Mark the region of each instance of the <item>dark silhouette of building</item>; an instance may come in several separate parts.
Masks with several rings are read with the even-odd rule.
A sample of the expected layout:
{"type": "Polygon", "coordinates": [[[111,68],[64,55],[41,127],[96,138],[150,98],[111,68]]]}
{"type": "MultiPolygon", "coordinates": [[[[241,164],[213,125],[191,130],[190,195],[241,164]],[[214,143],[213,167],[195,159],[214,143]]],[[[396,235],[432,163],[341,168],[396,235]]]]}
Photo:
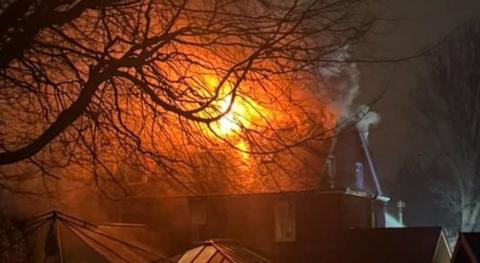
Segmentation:
{"type": "Polygon", "coordinates": [[[456,245],[453,253],[451,263],[469,263],[480,262],[480,233],[459,233],[456,245]]]}
{"type": "MultiPolygon", "coordinates": [[[[197,246],[207,240],[233,240],[273,262],[449,262],[449,251],[440,228],[419,228],[385,229],[385,207],[390,200],[383,192],[368,145],[367,139],[364,132],[352,125],[342,130],[328,145],[327,151],[316,151],[315,145],[307,145],[304,151],[319,155],[309,160],[315,160],[316,174],[315,185],[297,189],[244,192],[218,193],[195,195],[151,196],[147,197],[139,195],[133,199],[115,202],[112,214],[116,221],[142,223],[151,228],[151,240],[164,254],[177,255],[197,246]]],[[[193,262],[209,262],[210,258],[206,255],[207,261],[190,261],[193,262]]],[[[148,187],[154,188],[156,184],[149,184],[148,187]]]]}

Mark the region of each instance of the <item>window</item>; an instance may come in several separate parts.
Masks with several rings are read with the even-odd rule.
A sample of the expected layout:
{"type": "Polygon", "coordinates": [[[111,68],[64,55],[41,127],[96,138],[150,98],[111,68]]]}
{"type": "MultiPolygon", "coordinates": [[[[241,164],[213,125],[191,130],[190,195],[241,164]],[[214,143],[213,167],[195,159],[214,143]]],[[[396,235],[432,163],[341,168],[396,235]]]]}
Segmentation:
{"type": "Polygon", "coordinates": [[[192,224],[197,225],[205,225],[207,220],[207,215],[205,207],[202,205],[194,205],[192,208],[192,224]]]}
{"type": "Polygon", "coordinates": [[[276,203],[274,208],[275,224],[275,242],[291,242],[296,240],[296,220],[295,203],[290,201],[281,201],[276,203]]]}
{"type": "Polygon", "coordinates": [[[148,182],[148,178],[145,174],[141,173],[133,173],[131,174],[126,176],[126,181],[127,185],[142,185],[147,183],[148,182]]]}
{"type": "Polygon", "coordinates": [[[363,163],[359,162],[356,162],[355,165],[355,185],[358,191],[364,189],[364,167],[363,163]]]}
{"type": "Polygon", "coordinates": [[[192,240],[193,242],[197,242],[202,241],[201,238],[201,231],[207,223],[207,213],[206,209],[204,205],[196,204],[191,207],[191,218],[192,236],[192,240]]]}
{"type": "Polygon", "coordinates": [[[126,184],[130,186],[141,185],[145,184],[148,182],[148,178],[146,174],[142,168],[137,164],[132,164],[122,163],[118,168],[116,173],[122,177],[125,181],[126,184]]]}

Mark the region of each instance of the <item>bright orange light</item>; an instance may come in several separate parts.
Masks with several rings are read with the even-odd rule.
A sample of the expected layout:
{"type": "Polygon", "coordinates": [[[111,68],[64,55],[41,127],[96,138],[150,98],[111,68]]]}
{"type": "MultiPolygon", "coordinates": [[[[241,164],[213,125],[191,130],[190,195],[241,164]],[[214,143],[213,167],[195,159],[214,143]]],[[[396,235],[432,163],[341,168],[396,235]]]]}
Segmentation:
{"type": "MultiPolygon", "coordinates": [[[[222,136],[226,136],[235,134],[239,132],[241,127],[239,122],[241,117],[245,112],[244,107],[238,103],[233,102],[232,106],[231,106],[230,110],[228,109],[231,103],[231,95],[224,97],[220,102],[220,111],[225,112],[229,110],[229,112],[218,121],[214,126],[215,132],[222,136]]],[[[243,116],[246,117],[248,116],[243,116]]]]}
{"type": "Polygon", "coordinates": [[[243,140],[241,140],[235,145],[240,151],[240,156],[241,156],[243,160],[247,160],[249,157],[249,152],[248,154],[249,147],[247,143],[243,140]]]}
{"type": "MultiPolygon", "coordinates": [[[[213,103],[215,114],[226,114],[220,119],[211,125],[211,128],[216,135],[219,136],[232,142],[239,151],[239,157],[245,161],[248,161],[249,157],[249,147],[248,142],[241,138],[242,128],[250,128],[256,120],[261,122],[258,111],[266,112],[263,108],[252,100],[240,95],[237,91],[237,95],[233,101],[231,93],[233,88],[231,83],[227,81],[220,87],[218,87],[220,81],[216,76],[212,75],[202,75],[202,81],[210,92],[219,89],[219,100],[213,103]]],[[[211,131],[206,131],[204,132],[211,134],[211,131]]]]}
{"type": "MultiPolygon", "coordinates": [[[[233,89],[232,84],[227,81],[220,88],[219,97],[220,99],[213,104],[215,105],[217,114],[227,113],[222,118],[212,125],[212,128],[215,133],[223,137],[237,137],[241,131],[242,127],[246,128],[250,127],[255,116],[255,111],[258,105],[238,95],[233,101],[230,93],[233,89]]],[[[217,77],[212,75],[203,75],[203,81],[209,90],[218,89],[219,81],[217,77]]]]}

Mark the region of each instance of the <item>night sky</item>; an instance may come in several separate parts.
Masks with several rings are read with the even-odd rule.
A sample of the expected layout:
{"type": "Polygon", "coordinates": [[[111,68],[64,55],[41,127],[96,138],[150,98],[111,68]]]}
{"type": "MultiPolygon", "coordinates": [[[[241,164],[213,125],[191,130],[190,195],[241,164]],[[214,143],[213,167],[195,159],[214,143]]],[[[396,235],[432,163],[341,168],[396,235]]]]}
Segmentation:
{"type": "MultiPolygon", "coordinates": [[[[392,197],[391,206],[399,199],[407,200],[406,221],[407,225],[437,225],[445,223],[444,213],[434,201],[435,195],[431,194],[428,188],[428,179],[404,175],[399,172],[407,158],[414,152],[420,136],[415,124],[418,114],[412,101],[412,91],[421,86],[422,76],[422,67],[418,60],[396,64],[362,65],[361,88],[361,93],[358,98],[358,102],[363,103],[370,101],[386,88],[387,91],[383,97],[373,108],[381,115],[382,119],[371,133],[370,140],[376,161],[377,167],[387,193],[392,197]]],[[[377,32],[368,46],[377,56],[386,57],[401,57],[411,55],[424,48],[433,45],[454,29],[466,21],[480,15],[480,1],[470,0],[396,0],[385,3],[383,16],[390,20],[377,28],[377,32]]]]}

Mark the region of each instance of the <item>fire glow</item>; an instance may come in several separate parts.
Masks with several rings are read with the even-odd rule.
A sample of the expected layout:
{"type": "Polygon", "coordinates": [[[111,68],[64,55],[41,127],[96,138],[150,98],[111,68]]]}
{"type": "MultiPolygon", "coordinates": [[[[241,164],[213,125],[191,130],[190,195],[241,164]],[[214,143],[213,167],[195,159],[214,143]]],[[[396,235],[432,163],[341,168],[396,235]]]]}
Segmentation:
{"type": "Polygon", "coordinates": [[[216,76],[210,75],[205,75],[202,82],[206,83],[208,90],[220,89],[220,99],[215,102],[213,106],[216,108],[216,114],[224,114],[221,118],[210,126],[211,130],[208,132],[225,140],[229,139],[239,152],[240,157],[244,160],[249,159],[249,144],[241,135],[243,129],[247,129],[252,126],[254,120],[259,118],[258,112],[260,107],[258,104],[237,94],[237,95],[232,101],[232,93],[233,88],[231,83],[227,81],[219,88],[220,82],[216,76]]]}

